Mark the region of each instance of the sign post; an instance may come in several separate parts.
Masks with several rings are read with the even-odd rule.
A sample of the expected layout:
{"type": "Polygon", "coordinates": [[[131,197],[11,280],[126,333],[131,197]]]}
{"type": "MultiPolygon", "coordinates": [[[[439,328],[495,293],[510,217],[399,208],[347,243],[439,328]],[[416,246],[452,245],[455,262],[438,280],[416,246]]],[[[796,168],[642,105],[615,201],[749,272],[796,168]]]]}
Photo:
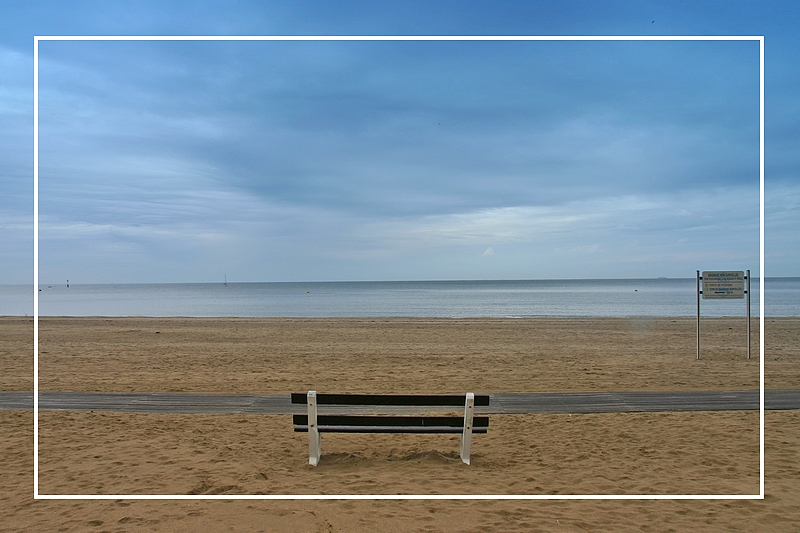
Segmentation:
{"type": "Polygon", "coordinates": [[[697,346],[697,360],[701,359],[700,358],[700,296],[702,292],[700,286],[701,277],[699,269],[696,272],[696,288],[697,304],[696,308],[697,312],[697,328],[696,326],[697,340],[696,344],[697,346]]]}
{"type": "Polygon", "coordinates": [[[751,294],[750,285],[750,270],[748,269],[746,273],[746,319],[747,323],[746,327],[747,335],[747,359],[749,360],[751,356],[751,327],[750,323],[751,321],[750,312],[751,314],[750,305],[750,292],[751,294]]]}
{"type": "Polygon", "coordinates": [[[701,277],[699,269],[696,277],[697,297],[697,359],[700,360],[700,295],[704,299],[742,299],[746,297],[746,303],[747,359],[750,359],[750,346],[751,342],[750,325],[750,271],[704,271],[701,277]]]}

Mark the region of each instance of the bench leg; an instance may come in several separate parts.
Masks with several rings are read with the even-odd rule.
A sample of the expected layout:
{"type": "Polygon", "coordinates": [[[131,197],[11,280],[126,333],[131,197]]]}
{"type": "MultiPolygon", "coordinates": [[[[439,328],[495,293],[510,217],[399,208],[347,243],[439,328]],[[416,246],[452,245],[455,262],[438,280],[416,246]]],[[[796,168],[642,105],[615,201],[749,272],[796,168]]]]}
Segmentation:
{"type": "Polygon", "coordinates": [[[308,421],[309,455],[309,464],[315,467],[318,463],[321,455],[321,444],[317,421],[317,408],[316,391],[309,391],[307,395],[308,421]]]}
{"type": "Polygon", "coordinates": [[[464,419],[464,423],[461,440],[460,455],[463,462],[469,465],[470,463],[470,453],[472,437],[473,416],[474,408],[474,394],[470,392],[466,394],[466,397],[464,419]]]}

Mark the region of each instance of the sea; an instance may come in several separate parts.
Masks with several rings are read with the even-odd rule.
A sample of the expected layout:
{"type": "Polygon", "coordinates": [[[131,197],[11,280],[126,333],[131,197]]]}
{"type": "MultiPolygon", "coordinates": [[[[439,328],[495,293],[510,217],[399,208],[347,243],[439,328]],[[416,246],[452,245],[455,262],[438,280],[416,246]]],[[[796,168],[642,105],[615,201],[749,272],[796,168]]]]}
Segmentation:
{"type": "MultiPolygon", "coordinates": [[[[40,316],[150,316],[225,317],[438,317],[461,318],[481,317],[504,318],[548,317],[638,317],[697,316],[696,278],[656,278],[650,279],[586,279],[552,280],[297,282],[114,284],[66,284],[41,285],[35,293],[31,285],[0,285],[0,316],[32,316],[37,295],[40,316]]],[[[765,316],[800,316],[800,278],[765,278],[765,316]]],[[[746,300],[700,300],[701,317],[746,316],[746,300]]],[[[751,281],[751,314],[758,317],[761,296],[759,279],[751,281]]]]}

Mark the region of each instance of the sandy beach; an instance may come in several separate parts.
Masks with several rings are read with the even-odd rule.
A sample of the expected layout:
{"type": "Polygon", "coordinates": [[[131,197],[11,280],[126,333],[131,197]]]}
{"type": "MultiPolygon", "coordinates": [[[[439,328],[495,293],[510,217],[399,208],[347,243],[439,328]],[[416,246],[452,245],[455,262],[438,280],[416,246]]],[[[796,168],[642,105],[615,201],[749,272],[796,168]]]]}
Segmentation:
{"type": "MultiPolygon", "coordinates": [[[[527,392],[758,389],[758,321],[752,321],[752,360],[746,360],[746,333],[744,319],[704,319],[701,325],[701,361],[696,360],[696,324],[693,318],[655,319],[274,319],[134,318],[130,319],[48,318],[39,323],[40,390],[72,391],[176,391],[218,393],[287,393],[307,390],[386,393],[475,392],[527,392]]],[[[800,340],[796,320],[771,319],[767,325],[768,379],[772,388],[794,388],[800,381],[795,356],[800,340]]],[[[30,391],[28,379],[16,385],[30,391]]]]}
{"type": "MultiPolygon", "coordinates": [[[[472,466],[458,461],[458,437],[419,435],[323,435],[323,460],[316,469],[307,465],[307,435],[293,433],[289,415],[198,415],[41,411],[40,416],[40,492],[44,494],[444,494],[498,495],[599,494],[753,494],[759,492],[759,413],[755,411],[643,413],[492,415],[488,434],[474,437],[472,466]]],[[[280,394],[300,391],[401,393],[725,390],[757,389],[759,385],[758,320],[753,321],[753,359],[746,360],[744,319],[703,319],[702,360],[695,360],[695,319],[345,319],[44,318],[40,322],[40,389],[50,391],[135,391],[280,394]]],[[[117,500],[83,501],[33,500],[32,412],[3,411],[0,447],[6,487],[0,500],[1,531],[715,531],[796,531],[800,526],[800,411],[771,411],[766,414],[766,498],[762,500],[590,500],[586,501],[462,500],[235,500],[117,500]]],[[[768,318],[765,329],[766,388],[800,387],[800,319],[768,318]]],[[[32,390],[32,320],[23,318],[0,318],[0,390],[32,390]]]]}

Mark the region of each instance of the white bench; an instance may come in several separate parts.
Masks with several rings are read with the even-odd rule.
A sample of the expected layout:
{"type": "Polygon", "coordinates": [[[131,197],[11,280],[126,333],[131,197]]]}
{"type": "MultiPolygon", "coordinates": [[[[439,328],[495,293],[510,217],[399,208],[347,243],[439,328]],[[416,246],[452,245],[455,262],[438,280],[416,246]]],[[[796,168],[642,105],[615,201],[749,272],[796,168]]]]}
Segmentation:
{"type": "Polygon", "coordinates": [[[293,415],[294,432],[309,432],[309,463],[316,467],[321,456],[321,443],[320,434],[326,432],[349,433],[418,433],[461,434],[460,457],[464,463],[470,464],[470,450],[473,433],[487,433],[489,420],[487,416],[473,417],[474,406],[489,406],[489,396],[470,393],[463,395],[380,395],[358,394],[318,394],[315,390],[304,393],[292,393],[291,398],[292,404],[307,404],[308,415],[293,415]],[[440,407],[464,407],[464,416],[396,415],[375,415],[345,414],[323,415],[317,413],[320,405],[355,406],[387,406],[440,407]]]}

